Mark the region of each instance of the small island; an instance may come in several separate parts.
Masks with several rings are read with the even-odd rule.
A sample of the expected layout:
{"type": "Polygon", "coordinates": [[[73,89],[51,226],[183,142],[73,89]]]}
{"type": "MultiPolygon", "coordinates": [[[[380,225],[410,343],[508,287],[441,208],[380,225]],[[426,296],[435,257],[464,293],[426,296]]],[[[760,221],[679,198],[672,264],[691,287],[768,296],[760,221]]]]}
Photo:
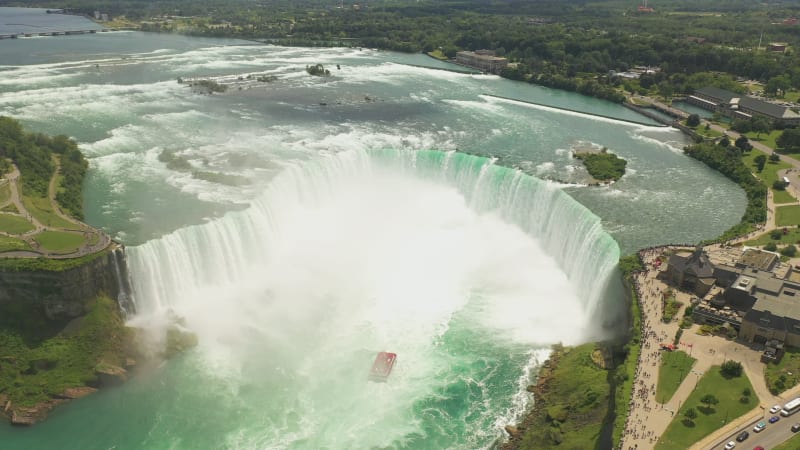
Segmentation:
{"type": "Polygon", "coordinates": [[[581,160],[592,178],[599,183],[608,183],[617,181],[624,175],[627,161],[608,151],[607,147],[604,147],[598,151],[590,150],[576,151],[573,155],[574,158],[581,160]]]}

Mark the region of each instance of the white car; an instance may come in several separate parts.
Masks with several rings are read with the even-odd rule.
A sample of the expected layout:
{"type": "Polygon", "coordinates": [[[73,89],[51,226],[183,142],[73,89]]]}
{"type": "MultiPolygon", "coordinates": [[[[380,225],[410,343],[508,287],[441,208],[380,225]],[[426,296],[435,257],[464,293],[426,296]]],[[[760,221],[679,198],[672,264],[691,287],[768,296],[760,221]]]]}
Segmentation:
{"type": "Polygon", "coordinates": [[[729,441],[724,447],[725,450],[729,450],[733,449],[736,445],[735,441],[729,441]]]}
{"type": "Polygon", "coordinates": [[[780,411],[783,408],[779,405],[772,406],[769,410],[770,413],[774,414],[780,411]]]}
{"type": "Polygon", "coordinates": [[[753,429],[753,431],[757,433],[762,431],[766,427],[766,423],[764,421],[760,421],[753,429]]]}

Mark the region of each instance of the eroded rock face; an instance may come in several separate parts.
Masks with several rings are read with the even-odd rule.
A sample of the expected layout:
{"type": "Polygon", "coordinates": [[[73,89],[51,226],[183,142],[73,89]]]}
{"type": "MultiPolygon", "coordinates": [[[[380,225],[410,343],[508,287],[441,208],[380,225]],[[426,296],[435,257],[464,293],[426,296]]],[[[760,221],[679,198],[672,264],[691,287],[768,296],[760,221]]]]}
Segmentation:
{"type": "Polygon", "coordinates": [[[50,411],[57,405],[69,401],[65,399],[51,399],[31,407],[11,407],[11,422],[13,425],[24,426],[31,426],[45,419],[50,411]]]}
{"type": "Polygon", "coordinates": [[[79,267],[58,272],[48,271],[0,271],[0,313],[12,314],[17,313],[43,313],[48,320],[65,322],[80,316],[86,313],[86,300],[95,298],[101,293],[105,293],[112,298],[117,298],[121,288],[115,270],[115,256],[113,251],[108,253],[79,267]]]}

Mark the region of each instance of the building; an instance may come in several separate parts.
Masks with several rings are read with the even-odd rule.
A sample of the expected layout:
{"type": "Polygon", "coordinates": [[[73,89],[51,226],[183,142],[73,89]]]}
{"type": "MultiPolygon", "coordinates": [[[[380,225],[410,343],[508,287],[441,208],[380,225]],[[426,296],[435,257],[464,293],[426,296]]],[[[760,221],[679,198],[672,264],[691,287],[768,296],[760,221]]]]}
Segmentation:
{"type": "Polygon", "coordinates": [[[714,266],[711,262],[706,254],[701,247],[697,247],[693,252],[679,252],[671,255],[668,262],[667,275],[668,279],[675,285],[681,288],[692,292],[701,297],[706,295],[715,282],[714,276],[714,266]]]}
{"type": "Polygon", "coordinates": [[[490,50],[478,50],[474,51],[465,51],[457,52],[456,57],[456,63],[475,68],[487,73],[499,74],[504,68],[508,66],[508,60],[505,58],[495,56],[495,52],[490,50]]]}
{"type": "Polygon", "coordinates": [[[766,50],[769,52],[778,52],[782,53],[786,51],[788,44],[786,43],[782,43],[774,42],[768,44],[766,50]]]}
{"type": "Polygon", "coordinates": [[[687,102],[705,109],[723,114],[734,119],[748,120],[756,116],[765,117],[775,124],[790,125],[800,125],[800,115],[788,107],[714,87],[707,87],[697,90],[691,95],[687,97],[687,102]]]}
{"type": "MultiPolygon", "coordinates": [[[[698,297],[694,302],[695,306],[693,316],[696,323],[727,324],[738,330],[740,340],[761,345],[771,341],[774,348],[782,348],[782,344],[800,348],[800,274],[794,273],[792,267],[781,262],[778,254],[756,249],[722,249],[709,256],[699,247],[693,251],[678,252],[670,256],[669,265],[664,275],[678,287],[694,292],[698,297]]],[[[779,352],[774,350],[764,358],[775,359],[779,352]]]]}

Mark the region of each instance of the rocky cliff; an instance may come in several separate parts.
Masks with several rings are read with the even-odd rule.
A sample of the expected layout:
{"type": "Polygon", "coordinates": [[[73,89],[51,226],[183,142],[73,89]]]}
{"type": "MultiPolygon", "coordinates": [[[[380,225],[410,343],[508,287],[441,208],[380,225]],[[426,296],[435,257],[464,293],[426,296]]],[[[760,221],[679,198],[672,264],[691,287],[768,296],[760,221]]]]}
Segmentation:
{"type": "Polygon", "coordinates": [[[54,324],[63,324],[87,313],[87,302],[102,294],[111,298],[121,300],[121,309],[130,311],[130,305],[126,304],[130,287],[128,281],[123,247],[114,245],[108,250],[83,264],[63,270],[10,270],[0,266],[0,316],[10,317],[24,315],[30,318],[32,314],[54,324]]]}

